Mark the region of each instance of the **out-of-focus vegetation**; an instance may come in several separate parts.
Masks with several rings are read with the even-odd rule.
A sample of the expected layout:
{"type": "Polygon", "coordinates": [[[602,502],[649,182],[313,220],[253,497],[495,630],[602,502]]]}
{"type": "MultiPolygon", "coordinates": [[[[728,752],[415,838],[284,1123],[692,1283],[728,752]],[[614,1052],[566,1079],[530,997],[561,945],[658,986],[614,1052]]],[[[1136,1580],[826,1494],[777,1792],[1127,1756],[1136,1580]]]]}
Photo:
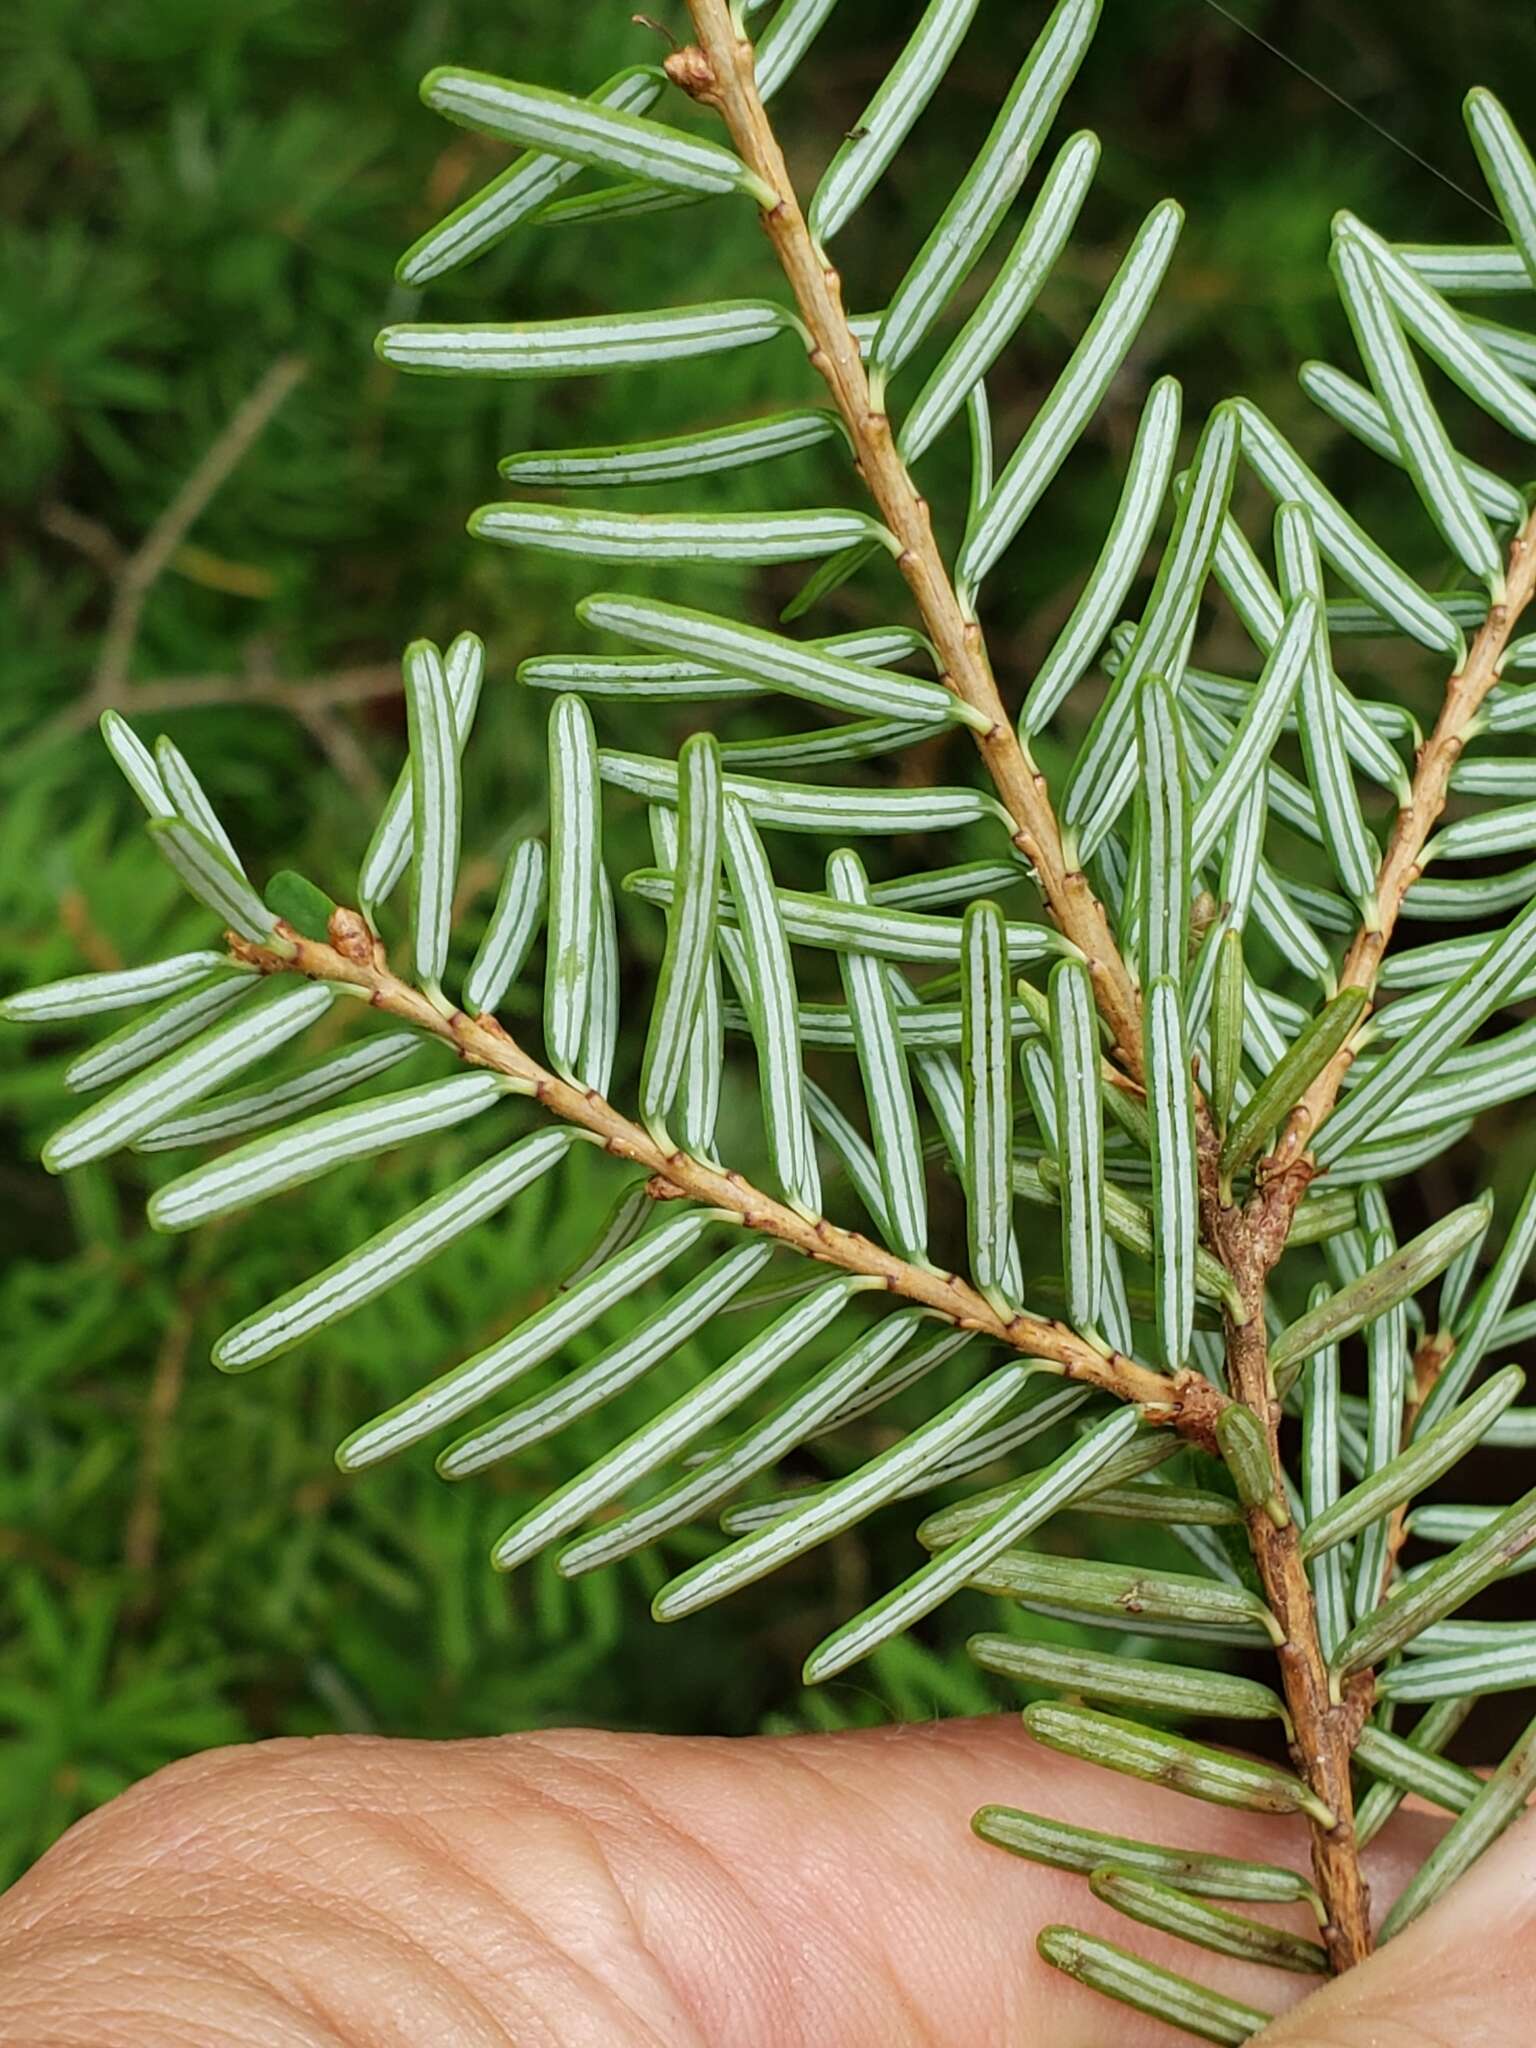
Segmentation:
{"type": "MultiPolygon", "coordinates": [[[[103,701],[146,712],[190,754],[259,872],[292,864],[342,896],[403,743],[393,664],[408,637],[474,628],[490,643],[492,677],[469,764],[470,876],[488,882],[500,847],[541,820],[543,704],[510,680],[519,655],[569,644],[575,579],[539,557],[513,560],[464,539],[464,513],[495,492],[494,461],[509,448],[613,440],[640,409],[650,434],[750,410],[780,373],[746,352],[695,376],[501,387],[401,382],[370,355],[373,329],[419,303],[391,282],[397,251],[505,158],[491,143],[437,123],[415,101],[420,72],[443,57],[578,89],[659,47],[622,0],[433,0],[392,6],[252,0],[13,0],[0,14],[0,511],[8,559],[0,595],[0,980],[5,988],[207,941],[90,730],[103,701]],[[211,489],[162,562],[139,552],[180,492],[211,489]],[[281,401],[212,468],[208,456],[252,392],[281,401]]],[[[613,1184],[585,1155],[482,1235],[306,1351],[252,1380],[221,1380],[206,1361],[216,1331],[463,1168],[469,1141],[450,1133],[396,1161],[342,1173],[194,1239],[155,1237],[142,1220],[154,1162],[132,1158],[51,1183],[32,1162],[63,1107],[64,1040],[9,1032],[0,1044],[5,1266],[0,1302],[0,1878],[79,1812],[181,1751],[248,1736],[341,1727],[448,1736],[568,1718],[717,1732],[984,1708],[989,1694],[953,1648],[977,1612],[961,1603],[922,1642],[893,1645],[853,1684],[805,1696],[798,1661],[835,1615],[913,1561],[908,1517],[894,1511],[791,1586],[770,1585],[663,1637],[646,1617],[647,1561],[568,1587],[545,1566],[505,1583],[484,1562],[513,1495],[545,1491],[596,1444],[555,1438],[491,1487],[446,1488],[422,1459],[342,1482],[331,1445],[396,1390],[518,1319],[594,1234],[613,1184]]],[[[1495,238],[1473,205],[1200,0],[1107,0],[1105,24],[1068,116],[1104,137],[1105,163],[1080,241],[1044,300],[1040,348],[1069,346],[1137,217],[1166,191],[1188,207],[1186,241],[1123,404],[1111,403],[1010,589],[999,593],[994,643],[1004,674],[1023,675],[1066,610],[1105,520],[1147,375],[1176,368],[1192,414],[1240,387],[1324,447],[1293,385],[1297,363],[1346,346],[1324,262],[1328,216],[1344,204],[1404,238],[1495,238]]],[[[1475,185],[1456,109],[1464,86],[1485,78],[1536,126],[1536,31],[1528,8],[1458,0],[1431,23],[1395,0],[1342,0],[1325,10],[1234,0],[1234,10],[1447,176],[1475,185]]],[[[547,314],[768,289],[752,224],[716,209],[588,231],[533,231],[431,295],[429,316],[547,314]]],[[[877,303],[956,176],[1042,8],[988,0],[966,56],[841,257],[855,306],[877,303]]],[[[811,171],[850,124],[914,7],[845,0],[783,108],[795,165],[811,171]]],[[[1379,531],[1436,581],[1410,494],[1342,447],[1335,458],[1379,531]]],[[[1013,437],[1044,366],[1020,351],[993,384],[1000,436],[1013,437]]],[[[881,587],[849,584],[825,630],[867,618],[881,587]]],[[[642,974],[656,934],[636,913],[625,938],[642,974]]],[[[764,578],[765,613],[795,587],[764,578]]],[[[757,486],[716,479],[720,505],[757,486]]]]}

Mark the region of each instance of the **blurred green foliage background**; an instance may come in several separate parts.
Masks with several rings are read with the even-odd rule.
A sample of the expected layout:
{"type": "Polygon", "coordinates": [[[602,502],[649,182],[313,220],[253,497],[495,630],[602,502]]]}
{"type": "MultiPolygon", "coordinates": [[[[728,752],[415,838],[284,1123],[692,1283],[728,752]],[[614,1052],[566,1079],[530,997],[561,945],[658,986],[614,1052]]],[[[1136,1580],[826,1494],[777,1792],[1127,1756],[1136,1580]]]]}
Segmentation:
{"type": "MultiPolygon", "coordinates": [[[[416,102],[418,75],[447,58],[579,90],[661,47],[622,0],[220,0],[13,0],[0,14],[0,509],[7,559],[0,599],[0,984],[9,987],[210,941],[206,919],[184,904],[90,727],[105,700],[144,714],[189,753],[259,873],[292,864],[342,897],[404,742],[394,665],[407,638],[474,628],[491,646],[491,677],[469,761],[468,885],[485,886],[508,839],[542,823],[542,701],[511,682],[520,655],[572,644],[573,574],[468,543],[462,527],[508,449],[656,434],[753,409],[808,374],[765,349],[679,376],[503,386],[401,381],[370,355],[373,330],[419,307],[391,278],[397,252],[506,159],[493,143],[441,125],[416,102]],[[190,481],[218,485],[147,588],[135,552],[190,481]],[[206,458],[253,391],[283,399],[219,470],[206,458]]],[[[0,1042],[0,1353],[0,1880],[84,1809],[181,1751],[253,1735],[338,1728],[449,1736],[568,1718],[717,1732],[985,1708],[987,1688],[956,1653],[964,1609],[814,1700],[798,1684],[803,1651],[862,1591],[911,1567],[910,1515],[881,1517],[814,1570],[662,1636],[644,1612],[656,1559],[568,1586],[545,1567],[500,1581],[483,1555],[512,1508],[610,1439],[612,1417],[545,1446],[492,1488],[445,1488],[423,1458],[343,1483],[329,1454],[351,1424],[527,1312],[595,1233],[615,1181],[584,1155],[482,1235],[312,1348],[250,1380],[221,1380],[206,1362],[216,1332],[462,1169],[473,1141],[453,1134],[187,1239],[154,1237],[141,1218],[155,1163],[131,1157],[51,1183],[33,1162],[64,1106],[65,1039],[11,1031],[0,1042]]],[[[1329,215],[1346,204],[1398,238],[1492,239],[1457,111],[1466,84],[1486,79],[1536,126],[1536,29],[1516,0],[1451,0],[1430,20],[1398,0],[1232,0],[1237,13],[1361,111],[1350,112],[1204,0],[1106,0],[1104,24],[1067,116],[1102,135],[1105,159],[1082,233],[993,391],[1001,439],[1011,439],[1067,350],[1141,212],[1171,191],[1190,213],[1181,255],[1129,379],[992,601],[998,669],[1024,676],[1066,611],[1105,521],[1147,377],[1175,367],[1191,419],[1232,389],[1248,390],[1325,457],[1390,545],[1441,581],[1411,497],[1305,417],[1294,366],[1346,347],[1325,263],[1329,215]],[[1392,148],[1366,114],[1452,181],[1392,148]]],[[[715,208],[590,230],[530,232],[430,295],[424,317],[545,315],[774,288],[746,209],[715,208]]],[[[966,55],[840,254],[854,306],[878,304],[952,185],[1045,8],[987,0],[966,55]]],[[[810,175],[857,113],[917,7],[844,0],[782,108],[796,169],[810,175]]],[[[823,631],[875,617],[891,592],[875,580],[839,592],[823,631]]],[[[657,937],[638,911],[625,928],[638,987],[657,937]]],[[[960,457],[939,449],[926,473],[942,507],[960,457]]],[[[713,503],[754,503],[755,480],[712,480],[713,503]]],[[[795,588],[785,573],[752,594],[765,616],[795,588]]],[[[620,745],[658,739],[622,716],[605,723],[620,745]]],[[[610,828],[640,856],[640,819],[610,828]]]]}

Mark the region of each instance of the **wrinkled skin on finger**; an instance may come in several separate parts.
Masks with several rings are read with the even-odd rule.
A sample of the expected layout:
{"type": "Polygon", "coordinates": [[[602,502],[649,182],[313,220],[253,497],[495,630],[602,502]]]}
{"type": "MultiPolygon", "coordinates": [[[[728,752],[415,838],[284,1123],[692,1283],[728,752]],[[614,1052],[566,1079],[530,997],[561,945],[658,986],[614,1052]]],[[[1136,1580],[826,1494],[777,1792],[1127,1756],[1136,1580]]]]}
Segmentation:
{"type": "MultiPolygon", "coordinates": [[[[161,1772],[75,1828],[0,1903],[0,2044],[14,2048],[639,2048],[1103,2048],[1151,2048],[1176,2037],[1061,1978],[1035,1956],[1034,1931],[1062,1918],[1102,1933],[1272,2011],[1306,1997],[1308,1981],[1207,1957],[1112,1916],[1079,1881],[977,1844],[967,1824],[975,1807],[997,1799],[1110,1830],[1271,1860],[1305,1861],[1302,1833],[1271,1817],[1228,1814],[1049,1755],[1007,1719],[834,1736],[724,1742],[563,1731],[443,1745],[335,1737],[213,1752],[161,1772]]],[[[1296,2048],[1524,2041],[1478,2027],[1470,2008],[1462,2032],[1383,2031],[1381,1995],[1366,1979],[1410,1963],[1422,2016],[1438,1993],[1432,1914],[1380,1961],[1314,2000],[1274,2038],[1296,2048]]],[[[1460,1956],[1498,1948],[1508,1973],[1533,1920],[1529,1877],[1495,1930],[1461,1911],[1460,1956]]],[[[1427,1846],[1437,1824],[1407,1816],[1372,1861],[1383,1905],[1427,1846]]]]}

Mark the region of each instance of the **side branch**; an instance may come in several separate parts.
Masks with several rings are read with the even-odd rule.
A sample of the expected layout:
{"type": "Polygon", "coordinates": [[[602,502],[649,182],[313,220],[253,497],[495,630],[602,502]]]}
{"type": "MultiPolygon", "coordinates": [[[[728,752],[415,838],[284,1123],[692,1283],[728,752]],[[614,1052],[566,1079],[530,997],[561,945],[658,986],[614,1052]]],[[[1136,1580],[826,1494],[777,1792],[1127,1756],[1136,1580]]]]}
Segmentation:
{"type": "Polygon", "coordinates": [[[593,1134],[611,1154],[644,1167],[658,1199],[682,1197],[737,1215],[743,1223],[820,1262],[882,1281],[889,1291],[1029,1357],[1046,1361],[1069,1377],[1141,1406],[1152,1423],[1173,1427],[1209,1448],[1224,1397],[1196,1371],[1167,1376],[1115,1352],[1102,1353],[1060,1322],[1024,1313],[1004,1317],[962,1277],[903,1260],[868,1238],[822,1219],[808,1219],[727,1169],[663,1147],[601,1096],[546,1071],[490,1014],[443,1013],[422,992],[390,972],[382,947],[358,913],[339,909],[331,919],[331,943],[314,941],[284,924],[278,930],[294,951],[287,957],[226,933],[232,955],[268,973],[287,971],[364,991],[371,1006],[444,1040],[466,1061],[506,1076],[559,1117],[593,1134]]]}
{"type": "MultiPolygon", "coordinates": [[[[1353,1682],[1342,1701],[1333,1698],[1327,1661],[1318,1632],[1316,1607],[1294,1520],[1278,1525],[1263,1506],[1247,1511],[1247,1537],[1264,1596],[1285,1634],[1277,1653],[1284,1697],[1293,1722],[1292,1757],[1299,1773],[1332,1816],[1332,1825],[1311,1822],[1313,1874],[1328,1917],[1322,1933],[1334,1970],[1342,1973],[1371,1953],[1370,1900],[1356,1840],[1351,1772],[1352,1753],[1372,1697],[1370,1677],[1353,1682]]],[[[1219,1213],[1213,1235],[1249,1306],[1248,1320],[1241,1326],[1226,1318],[1226,1359],[1231,1393],[1264,1423],[1273,1471],[1283,1473],[1279,1441],[1281,1412],[1269,1366],[1263,1300],[1269,1263],[1258,1235],[1242,1210],[1228,1208],[1219,1213]]]]}
{"type": "MultiPolygon", "coordinates": [[[[1505,602],[1491,608],[1460,671],[1450,677],[1434,731],[1419,752],[1408,802],[1398,813],[1377,878],[1375,925],[1358,930],[1340,973],[1340,986],[1375,990],[1384,956],[1410,888],[1420,875],[1424,847],[1445,805],[1451,776],[1481,705],[1497,682],[1511,634],[1536,591],[1536,513],[1532,511],[1510,545],[1505,602]]],[[[1307,1174],[1291,1172],[1335,1103],[1353,1055],[1347,1046],[1334,1058],[1295,1107],[1265,1168],[1266,1176],[1282,1176],[1287,1220],[1305,1189],[1307,1174]]]]}
{"type": "Polygon", "coordinates": [[[1014,842],[1034,869],[1050,913],[1087,960],[1118,1062],[1137,1080],[1143,1071],[1137,990],[1086,875],[1066,852],[1044,778],[1022,744],[999,695],[979,626],[962,609],[933,534],[929,512],[896,448],[889,420],[872,398],[857,340],[848,325],[839,278],[809,232],[777,140],[756,89],[751,45],[737,33],[728,0],[688,0],[699,47],[676,53],[666,67],[678,85],[719,110],[742,161],[779,197],[762,221],[813,341],[811,361],[825,380],[851,438],[858,467],[885,523],[901,544],[898,562],[930,639],[938,650],[948,686],[985,720],[975,739],[996,790],[1012,820],[1014,842]]]}

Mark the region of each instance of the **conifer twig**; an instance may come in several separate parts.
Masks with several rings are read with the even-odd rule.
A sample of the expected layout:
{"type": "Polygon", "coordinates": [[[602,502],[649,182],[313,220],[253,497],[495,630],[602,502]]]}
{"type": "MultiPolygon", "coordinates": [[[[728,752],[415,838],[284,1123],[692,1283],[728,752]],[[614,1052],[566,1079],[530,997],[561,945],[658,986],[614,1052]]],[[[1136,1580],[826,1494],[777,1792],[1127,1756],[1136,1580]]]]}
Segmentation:
{"type": "Polygon", "coordinates": [[[840,279],[811,234],[754,81],[752,47],[738,32],[728,0],[688,0],[698,45],[674,53],[664,67],[675,82],[697,99],[718,109],[742,160],[778,197],[761,218],[813,342],[810,360],[827,384],[851,438],[857,465],[886,525],[901,543],[897,563],[940,658],[946,685],[987,720],[975,741],[1012,824],[1014,844],[1032,864],[1049,911],[1088,963],[1101,1013],[1112,1035],[1114,1056],[1129,1075],[1140,1080],[1143,1063],[1138,992],[1088,878],[1069,855],[1042,773],[1021,740],[1002,702],[979,626],[963,610],[933,534],[929,511],[897,449],[887,414],[872,395],[860,351],[843,306],[840,279]]]}
{"type": "MultiPolygon", "coordinates": [[[[1289,1745],[1299,1773],[1332,1816],[1331,1824],[1310,1820],[1314,1878],[1325,1909],[1324,1942],[1335,1970],[1342,1971],[1363,1960],[1371,1952],[1370,1901],[1355,1834],[1351,1755],[1373,1696],[1368,1674],[1352,1683],[1342,1700],[1333,1696],[1327,1660],[1318,1632],[1316,1607],[1294,1520],[1277,1525],[1265,1506],[1254,1506],[1245,1515],[1248,1539],[1264,1595],[1286,1635],[1276,1654],[1293,1731],[1289,1745]]],[[[1207,1188],[1203,1208],[1206,1237],[1232,1273],[1249,1313],[1244,1324],[1226,1316],[1225,1344],[1228,1388],[1264,1425],[1277,1486],[1284,1468],[1279,1445],[1281,1410],[1270,1368],[1263,1306],[1266,1280],[1279,1251],[1273,1253],[1247,1210],[1222,1206],[1207,1188]]]]}
{"type": "MultiPolygon", "coordinates": [[[[1359,927],[1340,973],[1339,986],[1375,990],[1381,965],[1412,884],[1420,877],[1423,850],[1446,802],[1452,774],[1481,705],[1499,680],[1501,667],[1513,630],[1536,592],[1536,513],[1534,509],[1510,543],[1505,601],[1491,607],[1460,668],[1449,678],[1433,733],[1419,750],[1408,802],[1399,810],[1377,877],[1374,923],[1359,927]]],[[[1353,1056],[1348,1044],[1330,1062],[1295,1107],[1262,1174],[1269,1183],[1289,1175],[1292,1183],[1281,1197],[1292,1215],[1311,1173],[1296,1171],[1311,1140],[1333,1107],[1353,1056]]]]}
{"type": "MultiPolygon", "coordinates": [[[[1324,1933],[1336,1967],[1346,1967],[1370,1952],[1369,1900],[1354,1843],[1348,1760],[1373,1697],[1370,1673],[1351,1680],[1342,1699],[1333,1698],[1296,1531],[1274,1528],[1261,1513],[1250,1516],[1250,1536],[1267,1599],[1293,1638],[1280,1655],[1307,1780],[1339,1817],[1334,1831],[1313,1826],[1314,1865],[1331,1923],[1324,1933]]],[[[1496,683],[1512,629],[1536,591],[1536,517],[1534,511],[1510,544],[1506,600],[1491,609],[1461,668],[1450,677],[1433,733],[1419,751],[1408,800],[1399,812],[1378,873],[1374,920],[1358,930],[1340,974],[1340,984],[1374,991],[1385,952],[1412,884],[1419,877],[1422,851],[1446,801],[1451,775],[1477,711],[1496,683]]],[[[1352,1056],[1348,1046],[1335,1056],[1293,1111],[1271,1156],[1260,1165],[1257,1194],[1243,1211],[1206,1199],[1207,1239],[1232,1270],[1251,1309],[1247,1326],[1228,1326],[1230,1391],[1266,1421],[1277,1471],[1280,1412],[1264,1355],[1262,1304],[1264,1283],[1283,1251],[1294,1216],[1314,1172],[1306,1147],[1335,1104],[1352,1056]]],[[[1405,1534],[1401,1512],[1390,1527],[1389,1556],[1394,1559],[1405,1534]]],[[[1415,1361],[1432,1383],[1445,1359],[1415,1361]]],[[[1419,1385],[1414,1407],[1428,1389],[1419,1385]]]]}
{"type": "MultiPolygon", "coordinates": [[[[1057,1320],[996,1305],[965,1280],[779,1200],[714,1161],[670,1148],[595,1092],[544,1068],[490,1014],[468,1016],[396,975],[368,922],[356,910],[335,911],[325,940],[306,938],[285,923],[265,946],[230,935],[232,953],[266,972],[293,972],[362,993],[372,1006],[433,1035],[648,1174],[651,1197],[694,1202],[1120,1400],[1218,1455],[1238,1423],[1254,1443],[1234,1459],[1257,1579],[1280,1638],[1277,1653],[1295,1766],[1306,1783],[1324,1943],[1335,1971],[1371,1953],[1370,1901],[1356,1837],[1351,1776],[1354,1752],[1375,1694],[1370,1670],[1342,1680],[1331,1666],[1299,1531],[1284,1506],[1280,1405],[1267,1344],[1266,1291],[1315,1168],[1308,1148],[1338,1099],[1352,1053],[1338,1051],[1291,1112],[1247,1199],[1235,1204],[1221,1167],[1219,1133],[1193,1078],[1201,1242],[1232,1278],[1225,1305],[1225,1391],[1189,1368],[1158,1373],[1057,1320]]],[[[674,50],[664,68],[679,87],[720,115],[761,205],[761,221],[792,295],[813,366],[826,384],[947,686],[962,704],[1017,849],[1032,869],[1049,915],[1088,966],[1120,1086],[1132,1091],[1147,1079],[1139,986],[999,689],[980,627],[950,574],[843,305],[840,280],[804,216],[755,80],[753,52],[731,0],[687,0],[697,42],[674,50]]],[[[1513,627],[1536,591],[1536,511],[1511,543],[1507,588],[1452,677],[1371,887],[1368,854],[1353,895],[1372,898],[1342,967],[1342,984],[1374,995],[1381,965],[1480,707],[1497,680],[1513,627]]],[[[140,548],[119,567],[92,700],[108,702],[126,678],[145,597],[215,488],[286,391],[281,364],[236,417],[140,548]]],[[[333,751],[346,751],[323,700],[294,706],[333,751]]],[[[1400,1512],[1387,1539],[1389,1570],[1403,1536],[1400,1512]]],[[[1172,971],[1183,966],[1182,924],[1172,971]]],[[[1170,1233],[1187,1253],[1192,1232],[1170,1233]]]]}
{"type": "Polygon", "coordinates": [[[230,931],[225,935],[231,954],[269,973],[288,972],[364,990],[371,1006],[448,1042],[463,1060],[506,1076],[556,1115],[591,1133],[610,1154],[646,1168],[657,1199],[683,1198],[734,1214],[743,1224],[819,1261],[881,1281],[889,1291],[1082,1382],[1141,1406],[1149,1422],[1177,1428],[1192,1440],[1210,1448],[1224,1397],[1197,1371],[1165,1375],[1111,1350],[1100,1350],[1060,1322],[1022,1312],[1006,1317],[960,1276],[906,1260],[861,1234],[802,1214],[749,1183],[739,1173],[663,1147],[598,1093],[575,1085],[544,1069],[492,1015],[446,1014],[414,986],[391,972],[382,946],[358,912],[340,908],[331,919],[330,943],[312,940],[282,922],[276,929],[292,950],[286,955],[253,944],[230,931]]]}

